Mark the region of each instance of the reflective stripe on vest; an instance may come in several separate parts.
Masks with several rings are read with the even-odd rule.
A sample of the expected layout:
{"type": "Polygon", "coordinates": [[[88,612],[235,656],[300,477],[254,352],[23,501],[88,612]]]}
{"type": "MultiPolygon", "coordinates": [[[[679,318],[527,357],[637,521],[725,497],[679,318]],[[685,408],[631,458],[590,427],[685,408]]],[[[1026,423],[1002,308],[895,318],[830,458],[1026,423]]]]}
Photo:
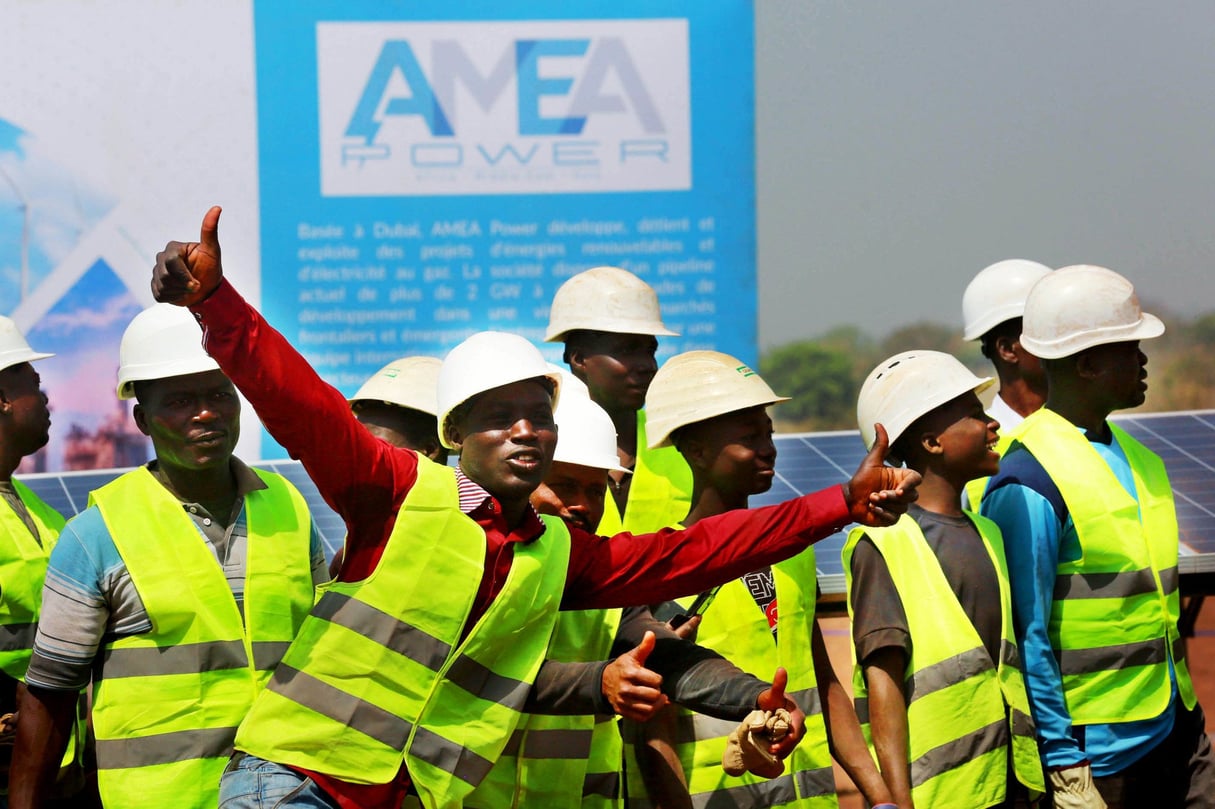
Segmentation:
{"type": "MultiPolygon", "coordinates": [[[[620,806],[620,774],[622,759],[622,745],[614,716],[550,716],[529,714],[525,716],[488,775],[463,802],[470,809],[543,809],[566,806],[609,809],[620,806]]],[[[562,612],[559,616],[545,659],[562,663],[608,660],[620,621],[621,609],[562,612]]]]}
{"type": "Polygon", "coordinates": [[[569,532],[558,518],[544,518],[546,529],[536,541],[515,544],[509,577],[485,613],[461,640],[485,567],[486,538],[483,529],[461,512],[453,470],[419,458],[417,480],[403,502],[378,566],[363,582],[329,582],[266,690],[260,694],[237,734],[237,748],[262,758],[360,784],[383,784],[395,779],[403,760],[426,807],[456,806],[484,778],[519,724],[521,707],[545,653],[555,622],[568,568],[569,532]]]}
{"type": "Polygon", "coordinates": [[[623,531],[634,533],[651,533],[675,524],[687,517],[691,502],[692,480],[691,471],[683,457],[674,446],[652,449],[647,446],[645,411],[639,411],[637,419],[637,452],[623,520],[612,496],[606,497],[604,513],[596,530],[599,535],[610,536],[623,531]]]}
{"type": "Polygon", "coordinates": [[[48,558],[65,520],[19,481],[12,480],[13,488],[25,506],[38,532],[37,539],[8,503],[0,503],[0,635],[0,669],[12,679],[24,680],[30,657],[39,614],[48,558]]]}
{"type": "MultiPolygon", "coordinates": [[[[914,800],[918,804],[946,808],[996,805],[1006,799],[1009,743],[1017,779],[1032,790],[1043,791],[1044,783],[1012,628],[1010,593],[1002,537],[992,521],[970,513],[996,573],[1002,610],[1002,634],[999,661],[992,661],[916,522],[906,514],[891,528],[854,528],[844,546],[843,564],[849,591],[848,604],[852,617],[852,554],[861,537],[868,535],[884,558],[906,614],[913,649],[905,672],[910,774],[914,800]]],[[[854,665],[853,682],[858,714],[868,736],[869,708],[866,683],[860,665],[854,665]]]]}
{"type": "Polygon", "coordinates": [[[236,728],[312,604],[311,521],[301,495],[280,476],[257,471],[268,488],[248,493],[244,503],[248,532],[243,618],[223,572],[208,544],[182,506],[145,468],[124,475],[92,494],[153,625],[151,633],[117,638],[100,649],[95,668],[94,712],[100,787],[105,803],[125,807],[214,806],[218,799],[218,779],[231,752],[236,728]]]}
{"type": "Polygon", "coordinates": [[[1128,492],[1080,429],[1052,411],[1042,409],[1026,420],[1020,439],[1054,481],[1072,519],[1082,551],[1080,560],[1059,563],[1048,631],[1061,670],[1065,701],[1073,722],[1083,724],[1137,721],[1157,717],[1165,710],[1172,693],[1171,662],[1178,691],[1186,708],[1193,708],[1195,699],[1177,626],[1180,609],[1177,567],[1179,538],[1172,490],[1161,459],[1118,427],[1110,424],[1114,439],[1125,455],[1133,477],[1136,497],[1128,492]]]}
{"type": "MultiPolygon", "coordinates": [[[[768,620],[741,579],[723,584],[705,613],[697,635],[697,643],[720,653],[741,669],[769,679],[779,665],[788,669],[788,691],[806,713],[805,733],[801,742],[785,761],[787,773],[780,777],[768,780],[748,773],[740,777],[727,776],[720,766],[728,735],[738,726],[738,721],[721,720],[680,709],[676,724],[676,749],[684,769],[693,806],[730,805],[776,807],[837,807],[837,802],[824,721],[810,649],[814,623],[816,587],[815,557],[812,548],[772,567],[778,607],[778,630],[775,641],[768,620]]],[[[629,807],[648,805],[648,801],[634,801],[634,797],[647,795],[631,744],[628,749],[629,807]]]]}

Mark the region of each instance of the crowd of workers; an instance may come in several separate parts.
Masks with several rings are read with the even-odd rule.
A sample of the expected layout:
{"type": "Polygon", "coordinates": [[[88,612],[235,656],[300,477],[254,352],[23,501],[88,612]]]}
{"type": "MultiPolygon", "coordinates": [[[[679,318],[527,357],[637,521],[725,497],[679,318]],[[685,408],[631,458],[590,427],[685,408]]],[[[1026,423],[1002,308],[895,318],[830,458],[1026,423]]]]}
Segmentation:
{"type": "Polygon", "coordinates": [[[656,367],[657,338],[668,335],[654,290],[629,271],[601,266],[570,277],[553,298],[547,340],[564,344],[564,370],[517,334],[477,332],[439,359],[406,357],[380,371],[347,401],[223,279],[216,207],[205,216],[199,242],[167,244],[152,274],[156,305],[134,318],[123,337],[117,386],[156,457],[91,494],[88,508],[67,523],[11,474],[48,440],[49,409],[32,362],[43,360],[8,319],[0,319],[0,635],[9,806],[288,808],[837,807],[834,759],[872,807],[1215,807],[1215,764],[1179,637],[1178,532],[1171,488],[1161,460],[1107,419],[1145,400],[1143,341],[1164,332],[1124,278],[1105,268],[1002,261],[977,274],[962,298],[966,338],[979,340],[1000,381],[990,407],[977,396],[991,385],[948,354],[911,348],[878,364],[860,390],[857,422],[869,453],[847,484],[751,510],[748,499],[771,488],[777,456],[768,408],[787,400],[737,358],[709,350],[678,354],[656,367]],[[346,524],[346,544],[329,568],[305,502],[288,481],[237,460],[241,392],[346,524]],[[834,676],[818,621],[815,542],[853,523],[843,554],[854,648],[852,693],[834,676]]]}

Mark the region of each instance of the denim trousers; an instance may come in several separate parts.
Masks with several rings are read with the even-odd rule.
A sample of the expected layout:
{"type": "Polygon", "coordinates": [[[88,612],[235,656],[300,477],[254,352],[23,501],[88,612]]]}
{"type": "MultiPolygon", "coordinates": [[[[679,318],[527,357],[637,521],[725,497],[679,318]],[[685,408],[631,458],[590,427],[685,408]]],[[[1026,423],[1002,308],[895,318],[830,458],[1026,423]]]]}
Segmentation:
{"type": "Polygon", "coordinates": [[[237,753],[224,771],[220,786],[219,809],[338,809],[338,804],[315,784],[313,780],[285,766],[253,756],[237,753]]]}

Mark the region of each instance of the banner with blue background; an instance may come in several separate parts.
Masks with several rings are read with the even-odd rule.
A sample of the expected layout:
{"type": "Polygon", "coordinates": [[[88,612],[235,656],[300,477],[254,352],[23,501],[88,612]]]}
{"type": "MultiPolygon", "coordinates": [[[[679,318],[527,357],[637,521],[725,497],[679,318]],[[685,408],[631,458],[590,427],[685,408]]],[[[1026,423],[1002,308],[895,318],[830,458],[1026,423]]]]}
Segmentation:
{"type": "MultiPolygon", "coordinates": [[[[373,372],[397,357],[415,354],[440,356],[470,333],[485,329],[513,331],[541,344],[553,293],[565,279],[591,266],[616,265],[637,273],[658,291],[666,324],[682,336],[660,340],[660,359],[683,350],[711,347],[756,363],[753,14],[750,2],[704,2],[291,3],[254,2],[260,178],[262,309],[327,379],[349,393],[373,372]]],[[[549,358],[559,362],[560,346],[544,346],[549,358]]]]}

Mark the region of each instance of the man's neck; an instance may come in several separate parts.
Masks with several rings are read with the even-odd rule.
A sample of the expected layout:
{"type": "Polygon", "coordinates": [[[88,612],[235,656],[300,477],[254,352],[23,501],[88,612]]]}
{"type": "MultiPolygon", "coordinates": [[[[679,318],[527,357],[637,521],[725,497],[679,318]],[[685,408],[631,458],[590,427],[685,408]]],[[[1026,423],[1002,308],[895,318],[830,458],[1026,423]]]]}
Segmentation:
{"type": "Polygon", "coordinates": [[[967,481],[956,481],[931,469],[920,469],[922,479],[917,489],[916,504],[927,511],[947,516],[958,517],[962,516],[961,493],[967,481]]]}
{"type": "Polygon", "coordinates": [[[1085,431],[1090,440],[1108,441],[1109,431],[1107,420],[1111,412],[1093,401],[1095,397],[1079,395],[1057,394],[1053,391],[1045,406],[1065,419],[1085,431]]]}
{"type": "Polygon", "coordinates": [[[637,442],[638,435],[637,424],[637,411],[629,409],[613,410],[608,411],[617,434],[618,450],[626,455],[635,457],[638,451],[637,442]]]}
{"type": "Polygon", "coordinates": [[[682,522],[686,528],[705,518],[719,515],[727,511],[748,508],[749,498],[744,495],[729,495],[711,487],[702,488],[694,484],[690,509],[688,515],[682,522]]]}
{"type": "Polygon", "coordinates": [[[189,470],[157,463],[153,471],[158,480],[180,501],[188,503],[197,503],[205,508],[212,518],[220,521],[226,525],[235,504],[238,488],[230,462],[224,465],[200,470],[189,470]]]}
{"type": "Polygon", "coordinates": [[[1015,412],[1023,418],[1027,417],[1042,407],[1046,400],[1046,393],[1030,385],[1023,377],[1006,377],[1001,374],[1000,379],[999,397],[1015,412]]]}

